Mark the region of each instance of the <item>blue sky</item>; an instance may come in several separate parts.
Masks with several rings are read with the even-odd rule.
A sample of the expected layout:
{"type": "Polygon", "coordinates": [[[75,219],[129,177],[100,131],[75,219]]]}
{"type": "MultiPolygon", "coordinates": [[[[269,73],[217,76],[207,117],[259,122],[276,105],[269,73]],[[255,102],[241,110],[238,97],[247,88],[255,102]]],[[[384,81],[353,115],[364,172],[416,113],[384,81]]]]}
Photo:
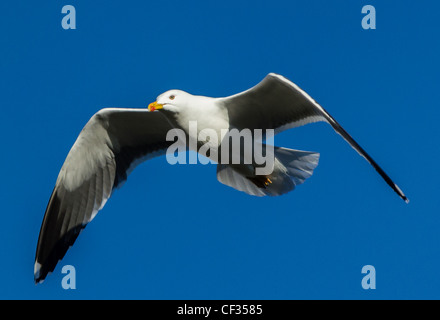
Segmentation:
{"type": "Polygon", "coordinates": [[[0,7],[0,93],[2,146],[0,160],[3,182],[0,186],[2,229],[0,236],[0,299],[47,299],[381,299],[440,298],[439,243],[440,218],[438,129],[440,84],[438,58],[440,54],[438,15],[440,4],[434,1],[310,1],[87,1],[1,2],[0,7]],[[315,124],[285,132],[275,137],[275,145],[321,153],[320,164],[312,177],[290,194],[273,198],[254,198],[217,183],[214,165],[170,165],[161,157],[140,165],[79,237],[74,246],[42,285],[33,285],[34,256],[42,218],[61,165],[83,126],[94,113],[104,107],[145,107],[161,93],[173,88],[208,96],[228,96],[257,84],[269,72],[279,73],[294,81],[329,111],[403,189],[411,201],[407,206],[383,181],[378,174],[326,124],[315,124]],[[376,6],[377,30],[362,30],[362,6],[370,4],[376,6]],[[61,266],[72,265],[76,268],[77,290],[63,290],[61,266]],[[76,6],[76,30],[63,30],[61,8],[70,4],[76,6]],[[375,266],[377,290],[362,290],[363,265],[375,266]]]}

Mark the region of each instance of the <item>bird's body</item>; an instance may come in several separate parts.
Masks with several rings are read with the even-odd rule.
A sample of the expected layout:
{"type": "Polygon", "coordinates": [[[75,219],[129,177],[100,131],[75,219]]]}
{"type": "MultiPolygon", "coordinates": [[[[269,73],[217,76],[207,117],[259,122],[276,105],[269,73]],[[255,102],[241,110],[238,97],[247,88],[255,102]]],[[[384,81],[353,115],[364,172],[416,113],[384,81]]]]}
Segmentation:
{"type": "Polygon", "coordinates": [[[229,129],[229,119],[227,109],[220,103],[219,99],[201,96],[196,96],[183,92],[180,93],[183,94],[193,103],[187,105],[178,112],[162,111],[163,114],[169,119],[173,126],[184,130],[188,135],[190,139],[197,140],[201,130],[210,128],[215,131],[221,138],[221,131],[229,129]],[[195,136],[190,130],[189,126],[191,122],[197,122],[197,131],[195,136]]]}
{"type": "Polygon", "coordinates": [[[287,129],[318,121],[325,121],[374,167],[391,188],[404,200],[409,201],[400,189],[377,164],[329,114],[308,95],[293,83],[279,75],[270,74],[255,87],[230,97],[216,98],[197,96],[178,90],[167,91],[146,109],[102,109],[92,117],[81,132],[63,164],[47,207],[39,235],[34,270],[35,281],[40,282],[52,271],[82,230],[103,207],[116,187],[120,186],[137,164],[155,156],[164,155],[173,143],[168,136],[172,130],[183,130],[188,150],[200,152],[208,147],[211,151],[207,157],[218,162],[217,177],[221,183],[255,196],[277,196],[290,191],[310,177],[318,163],[319,153],[267,146],[257,140],[257,132],[271,130],[277,133],[287,129]],[[253,149],[247,149],[247,145],[240,145],[240,149],[223,148],[232,129],[251,134],[247,144],[253,143],[253,149]],[[263,164],[257,161],[256,152],[258,146],[273,157],[269,173],[260,174],[263,164]],[[251,161],[245,162],[248,150],[252,150],[251,161]],[[237,164],[230,161],[238,154],[240,160],[237,164]],[[224,157],[225,152],[231,153],[224,157]]]}

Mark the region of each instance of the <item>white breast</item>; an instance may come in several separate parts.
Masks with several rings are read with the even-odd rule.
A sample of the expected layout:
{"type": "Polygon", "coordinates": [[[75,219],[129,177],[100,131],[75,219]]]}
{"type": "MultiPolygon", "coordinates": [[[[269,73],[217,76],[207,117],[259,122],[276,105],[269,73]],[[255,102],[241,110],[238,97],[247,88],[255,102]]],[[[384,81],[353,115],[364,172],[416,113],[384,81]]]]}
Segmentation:
{"type": "Polygon", "coordinates": [[[192,141],[196,141],[200,144],[205,144],[206,142],[205,138],[208,134],[211,138],[209,143],[215,145],[220,145],[221,140],[229,128],[229,121],[227,109],[220,104],[217,99],[200,96],[193,96],[191,100],[186,107],[180,111],[177,119],[176,119],[179,125],[187,134],[192,141]],[[215,134],[217,142],[213,140],[210,132],[215,134]]]}

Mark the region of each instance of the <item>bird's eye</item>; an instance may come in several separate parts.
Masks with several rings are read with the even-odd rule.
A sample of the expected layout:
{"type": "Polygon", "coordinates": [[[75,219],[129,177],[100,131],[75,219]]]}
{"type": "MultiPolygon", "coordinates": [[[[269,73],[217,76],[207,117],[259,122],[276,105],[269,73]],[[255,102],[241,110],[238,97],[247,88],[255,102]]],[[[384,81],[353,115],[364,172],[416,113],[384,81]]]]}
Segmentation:
{"type": "Polygon", "coordinates": [[[170,101],[171,100],[174,100],[175,96],[176,95],[173,95],[169,96],[170,101]]]}

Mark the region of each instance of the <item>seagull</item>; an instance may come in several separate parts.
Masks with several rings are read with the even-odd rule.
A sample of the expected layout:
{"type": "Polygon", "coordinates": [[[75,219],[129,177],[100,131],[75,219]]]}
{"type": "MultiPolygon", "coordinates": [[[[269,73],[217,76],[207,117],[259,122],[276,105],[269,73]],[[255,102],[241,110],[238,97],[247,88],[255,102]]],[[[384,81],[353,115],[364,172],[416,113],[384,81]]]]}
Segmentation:
{"type": "MultiPolygon", "coordinates": [[[[199,129],[209,128],[217,132],[229,128],[257,130],[274,130],[274,134],[293,128],[319,121],[326,122],[340,135],[363,157],[367,160],[385,181],[406,203],[410,202],[403,192],[367,153],[342,127],[330,114],[305,92],[295,84],[281,75],[270,73],[257,85],[243,92],[225,98],[215,98],[192,95],[180,90],[170,90],[158,96],[157,100],[144,109],[105,108],[95,113],[82,130],[67,156],[60,171],[46,209],[39,235],[34,266],[34,278],[36,283],[42,282],[55,267],[75,241],[79,234],[104,206],[116,188],[121,186],[133,169],[141,162],[165,154],[174,141],[166,138],[169,131],[178,128],[190,136],[188,121],[197,121],[199,129]]],[[[272,173],[267,175],[256,175],[256,163],[246,164],[217,163],[217,179],[222,183],[253,196],[276,196],[287,193],[310,177],[318,164],[319,157],[318,153],[274,147],[275,160],[272,173]]],[[[195,151],[200,151],[201,141],[197,141],[195,151]]],[[[197,135],[189,138],[198,140],[197,135]]]]}

